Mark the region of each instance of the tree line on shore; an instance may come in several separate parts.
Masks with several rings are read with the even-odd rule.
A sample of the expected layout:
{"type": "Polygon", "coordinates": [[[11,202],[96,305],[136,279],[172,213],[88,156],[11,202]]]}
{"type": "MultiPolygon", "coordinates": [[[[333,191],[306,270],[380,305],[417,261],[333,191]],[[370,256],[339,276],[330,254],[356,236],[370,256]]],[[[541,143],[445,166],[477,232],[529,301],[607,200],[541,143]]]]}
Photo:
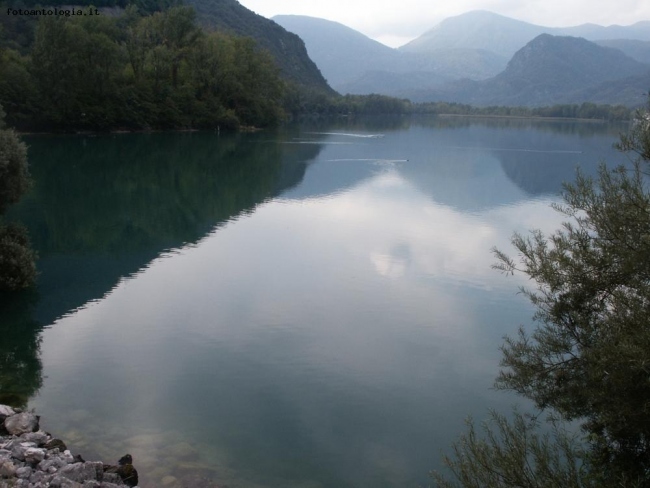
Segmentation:
{"type": "Polygon", "coordinates": [[[257,49],[252,40],[214,32],[208,34],[196,26],[193,8],[180,6],[142,16],[135,6],[130,6],[119,16],[100,15],[65,17],[42,16],[34,26],[33,41],[22,51],[8,47],[0,49],[0,101],[7,113],[7,122],[19,130],[40,131],[90,131],[194,128],[198,129],[233,128],[243,125],[266,126],[276,123],[282,118],[286,88],[270,55],[257,49]]]}
{"type": "Polygon", "coordinates": [[[36,275],[35,254],[30,245],[26,229],[22,225],[14,223],[5,223],[2,218],[9,206],[17,202],[29,188],[31,183],[27,160],[27,147],[19,138],[14,131],[6,128],[4,124],[4,112],[0,104],[0,292],[21,290],[33,285],[36,275]]]}
{"type": "MultiPolygon", "coordinates": [[[[407,100],[380,95],[338,95],[283,80],[273,57],[249,39],[218,32],[208,32],[197,26],[194,10],[173,0],[124,4],[116,0],[97,5],[122,7],[113,15],[51,16],[3,16],[0,22],[0,102],[7,113],[7,124],[23,131],[72,132],[117,130],[232,129],[242,126],[268,127],[298,115],[383,114],[437,114],[591,118],[613,120],[629,119],[631,111],[621,106],[601,106],[589,103],[539,108],[513,107],[473,107],[461,104],[440,102],[414,104],[407,100]]],[[[10,2],[1,2],[0,7],[8,6],[10,2]]],[[[38,6],[30,1],[25,6],[38,6]]]]}
{"type": "Polygon", "coordinates": [[[541,107],[495,106],[479,107],[464,104],[447,102],[424,102],[426,103],[413,104],[411,112],[415,113],[426,114],[484,116],[558,118],[589,119],[612,121],[620,121],[629,120],[633,117],[634,111],[624,105],[602,105],[586,102],[579,104],[564,104],[541,107]]]}

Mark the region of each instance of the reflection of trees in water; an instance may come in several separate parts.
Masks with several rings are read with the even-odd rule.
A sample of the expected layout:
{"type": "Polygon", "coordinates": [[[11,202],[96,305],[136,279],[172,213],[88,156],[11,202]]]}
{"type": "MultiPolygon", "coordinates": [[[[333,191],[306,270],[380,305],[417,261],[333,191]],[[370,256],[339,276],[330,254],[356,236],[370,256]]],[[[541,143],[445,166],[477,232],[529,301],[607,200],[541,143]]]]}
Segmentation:
{"type": "Polygon", "coordinates": [[[14,293],[0,293],[0,404],[8,404],[13,406],[24,407],[31,396],[35,394],[42,385],[42,366],[39,356],[40,334],[41,327],[32,317],[32,308],[37,298],[34,290],[14,293]]]}
{"type": "Polygon", "coordinates": [[[196,242],[220,225],[254,209],[257,205],[298,183],[303,177],[306,163],[318,154],[320,146],[296,146],[281,145],[276,137],[263,134],[226,134],[200,133],[188,134],[162,134],[85,137],[36,137],[28,139],[34,188],[10,214],[10,219],[22,221],[28,228],[39,257],[38,293],[23,293],[10,297],[0,294],[0,402],[23,406],[39,388],[42,380],[39,350],[41,324],[50,324],[62,315],[106,294],[123,278],[145,267],[162,252],[196,242]]]}
{"type": "MultiPolygon", "coordinates": [[[[26,222],[33,236],[34,244],[44,258],[53,253],[96,254],[101,252],[123,254],[129,251],[160,250],[197,241],[215,225],[254,207],[276,192],[283,165],[283,147],[277,143],[264,141],[250,135],[228,135],[219,137],[211,133],[193,134],[164,134],[111,136],[91,138],[36,138],[29,140],[35,188],[14,215],[26,222]]],[[[317,146],[302,151],[318,151],[317,146]]],[[[285,185],[296,182],[281,182],[285,185]]]]}
{"type": "Polygon", "coordinates": [[[300,129],[307,131],[320,131],[333,132],[337,131],[360,132],[376,132],[409,129],[410,121],[410,117],[402,115],[393,115],[388,114],[375,116],[365,115],[336,116],[328,117],[305,117],[300,120],[300,129]]]}
{"type": "Polygon", "coordinates": [[[422,115],[409,118],[411,124],[438,129],[451,129],[466,128],[472,126],[481,126],[496,129],[533,129],[537,131],[584,137],[589,137],[597,135],[606,135],[611,134],[616,135],[627,130],[628,125],[624,123],[608,123],[597,121],[583,121],[534,118],[483,117],[461,116],[432,116],[422,115]]]}

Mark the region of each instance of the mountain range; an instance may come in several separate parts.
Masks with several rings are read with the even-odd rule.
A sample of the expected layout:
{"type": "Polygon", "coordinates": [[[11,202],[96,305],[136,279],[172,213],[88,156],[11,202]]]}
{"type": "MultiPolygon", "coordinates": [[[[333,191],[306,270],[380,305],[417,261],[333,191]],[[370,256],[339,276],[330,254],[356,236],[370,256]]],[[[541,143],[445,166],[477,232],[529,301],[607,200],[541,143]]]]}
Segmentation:
{"type": "Polygon", "coordinates": [[[490,79],[481,81],[461,80],[411,95],[412,101],[425,101],[434,100],[465,103],[477,106],[501,105],[508,106],[539,106],[588,102],[618,104],[633,106],[645,104],[650,86],[650,66],[632,59],[619,50],[598,45],[582,38],[541,34],[517,51],[503,72],[490,79]]]}
{"type": "Polygon", "coordinates": [[[571,27],[556,28],[537,25],[509,18],[492,12],[477,10],[446,19],[416,39],[398,49],[403,52],[429,52],[442,49],[459,48],[473,49],[489,47],[490,50],[508,58],[530,41],[541,34],[560,36],[580,37],[589,40],[633,39],[637,40],[650,41],[650,21],[641,21],[629,26],[614,25],[606,27],[593,24],[587,24],[571,27]]]}
{"type": "Polygon", "coordinates": [[[272,20],[304,39],[308,52],[332,87],[342,93],[362,94],[377,93],[422,101],[446,100],[478,105],[511,104],[532,106],[561,103],[579,103],[586,101],[640,105],[646,100],[643,96],[650,88],[650,21],[644,21],[628,26],[601,26],[590,24],[564,28],[543,27],[483,11],[474,11],[445,20],[418,38],[397,49],[385,46],[344,25],[335,22],[303,16],[276,16],[272,20]]]}

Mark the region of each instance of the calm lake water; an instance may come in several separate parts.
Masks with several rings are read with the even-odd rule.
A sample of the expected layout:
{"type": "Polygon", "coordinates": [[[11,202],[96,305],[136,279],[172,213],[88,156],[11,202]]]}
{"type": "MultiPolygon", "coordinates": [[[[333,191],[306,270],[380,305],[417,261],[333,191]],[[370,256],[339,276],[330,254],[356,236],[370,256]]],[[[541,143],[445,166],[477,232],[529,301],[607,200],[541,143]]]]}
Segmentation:
{"type": "Polygon", "coordinates": [[[516,289],[528,283],[523,276],[507,277],[491,269],[493,245],[508,251],[511,233],[536,228],[551,232],[563,219],[548,206],[558,199],[562,181],[573,179],[577,164],[593,175],[599,161],[623,162],[611,146],[624,127],[592,123],[454,119],[441,118],[324,123],[253,134],[186,133],[27,138],[35,185],[10,217],[25,222],[40,255],[38,291],[1,303],[0,322],[2,328],[0,395],[6,401],[25,401],[43,416],[44,427],[86,458],[111,462],[130,451],[140,474],[140,487],[191,486],[191,476],[207,477],[231,488],[266,487],[414,487],[427,484],[429,470],[441,468],[440,457],[463,430],[465,417],[485,418],[489,407],[506,413],[519,398],[490,389],[499,367],[501,337],[530,322],[532,309],[516,289]]]}

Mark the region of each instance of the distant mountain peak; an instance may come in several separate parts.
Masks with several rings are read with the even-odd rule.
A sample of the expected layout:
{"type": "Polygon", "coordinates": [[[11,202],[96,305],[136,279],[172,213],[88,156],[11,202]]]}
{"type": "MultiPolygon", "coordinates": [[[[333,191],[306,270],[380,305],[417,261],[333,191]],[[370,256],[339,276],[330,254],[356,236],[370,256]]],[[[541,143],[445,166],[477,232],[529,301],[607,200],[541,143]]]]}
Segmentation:
{"type": "Polygon", "coordinates": [[[518,106],[539,106],[561,104],[572,104],[586,102],[635,105],[642,101],[629,96],[632,92],[647,91],[649,67],[632,59],[619,50],[600,46],[583,38],[568,36],[554,36],[544,33],[534,38],[514,55],[503,72],[491,79],[468,84],[456,83],[428,96],[447,101],[453,101],[480,106],[495,105],[518,106]]]}
{"type": "Polygon", "coordinates": [[[403,89],[411,89],[414,85],[427,87],[457,78],[485,79],[495,75],[505,67],[507,59],[481,49],[445,50],[438,52],[433,57],[427,53],[407,53],[396,50],[369,38],[363,34],[340,23],[323,19],[296,15],[281,15],[273,17],[274,21],[302,38],[311,57],[334,88],[344,93],[364,94],[379,93],[402,97],[403,89]]]}
{"type": "Polygon", "coordinates": [[[641,21],[629,26],[610,26],[606,27],[590,23],[572,27],[554,28],[537,25],[485,10],[475,10],[463,14],[445,19],[418,38],[401,47],[400,50],[408,52],[431,52],[439,49],[460,48],[479,48],[488,49],[505,56],[509,57],[531,40],[543,33],[584,37],[589,40],[624,39],[650,40],[650,21],[641,21]]]}
{"type": "Polygon", "coordinates": [[[290,32],[293,32],[300,36],[307,45],[312,44],[315,39],[320,37],[325,42],[337,44],[345,48],[345,43],[352,39],[358,42],[362,42],[379,52],[388,53],[395,50],[366,36],[360,32],[338,22],[310,16],[298,15],[277,15],[270,19],[277,23],[290,32]]]}
{"type": "Polygon", "coordinates": [[[582,38],[567,36],[554,36],[544,33],[536,37],[514,55],[504,72],[496,77],[503,80],[527,80],[537,85],[545,84],[556,87],[560,90],[566,90],[572,86],[576,89],[595,84],[640,74],[648,69],[644,65],[630,58],[618,50],[601,46],[582,38]]]}

